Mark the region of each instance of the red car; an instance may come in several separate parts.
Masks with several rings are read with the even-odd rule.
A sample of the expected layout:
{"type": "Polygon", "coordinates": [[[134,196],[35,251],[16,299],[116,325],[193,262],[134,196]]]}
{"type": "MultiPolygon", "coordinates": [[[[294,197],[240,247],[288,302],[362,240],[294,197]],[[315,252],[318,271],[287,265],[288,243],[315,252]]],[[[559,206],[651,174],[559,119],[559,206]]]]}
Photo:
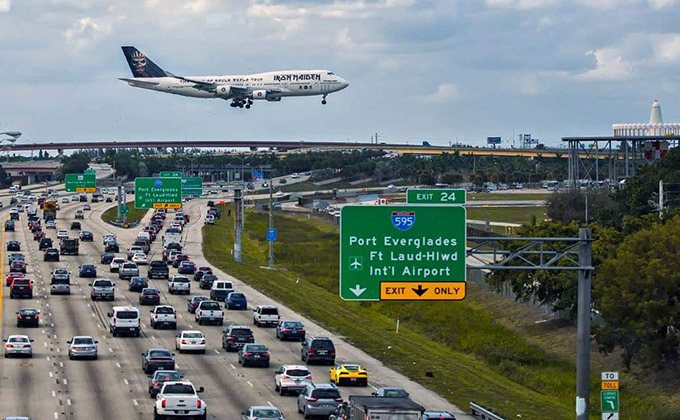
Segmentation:
{"type": "Polygon", "coordinates": [[[34,240],[39,240],[46,236],[45,232],[41,230],[36,230],[38,231],[35,231],[33,236],[34,240]]]}
{"type": "Polygon", "coordinates": [[[6,286],[11,286],[12,282],[15,278],[22,278],[24,277],[24,273],[16,272],[10,272],[6,277],[6,286]]]}

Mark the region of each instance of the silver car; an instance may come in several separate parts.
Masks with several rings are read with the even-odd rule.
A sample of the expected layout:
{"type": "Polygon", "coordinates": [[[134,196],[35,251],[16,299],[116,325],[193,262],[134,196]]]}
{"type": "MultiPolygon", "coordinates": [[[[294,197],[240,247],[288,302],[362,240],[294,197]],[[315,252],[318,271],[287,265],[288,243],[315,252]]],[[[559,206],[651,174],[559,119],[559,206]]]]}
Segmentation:
{"type": "Polygon", "coordinates": [[[333,384],[308,384],[300,394],[297,402],[298,412],[302,413],[305,418],[312,416],[328,416],[336,412],[337,407],[342,403],[342,398],[338,389],[333,384]]]}
{"type": "Polygon", "coordinates": [[[312,375],[307,367],[299,365],[285,365],[274,371],[275,375],[275,390],[277,391],[282,395],[291,392],[298,393],[302,391],[308,384],[312,384],[312,375]]]}
{"type": "Polygon", "coordinates": [[[98,355],[97,348],[98,341],[94,340],[91,336],[76,336],[67,342],[69,344],[68,351],[68,355],[70,360],[83,357],[88,358],[97,359],[98,355]]]}
{"type": "Polygon", "coordinates": [[[112,281],[108,279],[96,279],[94,282],[89,284],[91,288],[91,300],[102,299],[107,299],[114,300],[114,289],[115,287],[112,281]]]}
{"type": "Polygon", "coordinates": [[[148,392],[153,399],[159,392],[165,382],[173,382],[182,380],[182,376],[175,370],[157,370],[149,377],[148,392]]]}
{"type": "Polygon", "coordinates": [[[280,420],[284,420],[283,413],[277,408],[273,406],[250,406],[246,412],[241,412],[241,420],[256,420],[263,419],[280,420]]]}
{"type": "Polygon", "coordinates": [[[50,293],[53,294],[70,294],[70,274],[68,269],[64,268],[58,268],[53,271],[52,275],[50,293]]]}
{"type": "Polygon", "coordinates": [[[31,358],[32,356],[32,344],[31,344],[34,340],[25,335],[10,335],[7,340],[2,340],[6,343],[4,357],[8,358],[12,356],[25,356],[31,358]]]}

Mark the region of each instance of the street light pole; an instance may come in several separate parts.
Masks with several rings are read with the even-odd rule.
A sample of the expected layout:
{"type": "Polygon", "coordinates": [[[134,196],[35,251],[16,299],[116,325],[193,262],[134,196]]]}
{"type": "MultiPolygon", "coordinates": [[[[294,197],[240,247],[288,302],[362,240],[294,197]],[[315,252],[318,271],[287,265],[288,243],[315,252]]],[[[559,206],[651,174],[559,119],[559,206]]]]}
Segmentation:
{"type": "MultiPolygon", "coordinates": [[[[270,230],[274,228],[273,207],[273,192],[271,178],[269,181],[269,204],[268,208],[269,212],[269,228],[270,230]]],[[[272,270],[274,269],[274,241],[269,239],[269,269],[272,270]]]]}

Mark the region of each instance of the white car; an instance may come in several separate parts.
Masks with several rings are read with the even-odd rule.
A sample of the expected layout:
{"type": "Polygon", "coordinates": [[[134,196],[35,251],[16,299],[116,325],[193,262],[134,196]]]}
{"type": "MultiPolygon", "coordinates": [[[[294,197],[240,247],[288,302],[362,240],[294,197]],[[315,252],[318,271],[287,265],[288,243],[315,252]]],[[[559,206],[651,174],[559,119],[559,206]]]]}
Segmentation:
{"type": "Polygon", "coordinates": [[[68,237],[68,232],[69,231],[61,229],[63,230],[58,230],[57,235],[56,235],[58,239],[67,239],[68,237]]]}
{"type": "Polygon", "coordinates": [[[148,264],[148,260],[147,256],[143,253],[135,253],[130,260],[138,265],[146,265],[148,264]]]}
{"type": "Polygon", "coordinates": [[[190,281],[188,277],[179,275],[174,275],[168,282],[168,292],[171,294],[179,293],[190,294],[190,281]]]}
{"type": "Polygon", "coordinates": [[[73,202],[77,202],[79,201],[79,197],[76,195],[75,195],[71,197],[71,201],[73,202]]]}
{"type": "Polygon", "coordinates": [[[275,390],[282,395],[291,392],[300,393],[308,384],[312,384],[312,373],[306,366],[296,365],[284,365],[275,372],[275,390]]]}
{"type": "Polygon", "coordinates": [[[153,419],[182,419],[189,418],[199,420],[206,420],[207,416],[207,406],[205,402],[198,397],[198,393],[204,392],[204,387],[195,388],[191,382],[168,381],[163,383],[154,403],[153,419]]]}
{"type": "Polygon", "coordinates": [[[274,195],[276,197],[282,197],[286,194],[282,191],[281,190],[277,191],[274,195]]]}
{"type": "Polygon", "coordinates": [[[132,247],[128,248],[127,253],[128,260],[131,260],[134,255],[138,253],[144,253],[144,249],[140,246],[130,246],[132,247]]]}
{"type": "Polygon", "coordinates": [[[45,225],[46,229],[56,229],[56,222],[51,220],[52,221],[47,221],[45,225]]]}
{"type": "Polygon", "coordinates": [[[176,335],[176,349],[181,353],[185,351],[195,351],[205,353],[206,349],[206,339],[204,335],[199,331],[195,330],[184,330],[176,335]]]}
{"type": "Polygon", "coordinates": [[[293,173],[291,176],[292,179],[296,179],[300,178],[300,177],[299,173],[293,173]]]}
{"type": "Polygon", "coordinates": [[[65,204],[68,204],[69,203],[69,199],[67,197],[63,197],[61,202],[65,204]]]}
{"type": "Polygon", "coordinates": [[[6,343],[5,348],[4,357],[8,358],[12,356],[25,356],[31,358],[32,356],[32,341],[27,335],[10,335],[7,340],[2,340],[6,343]]]}
{"type": "Polygon", "coordinates": [[[118,272],[120,268],[126,261],[125,259],[118,257],[112,260],[110,264],[110,271],[113,272],[118,272]]]}
{"type": "Polygon", "coordinates": [[[91,210],[91,206],[89,204],[85,204],[87,205],[84,205],[83,210],[91,210]]]}

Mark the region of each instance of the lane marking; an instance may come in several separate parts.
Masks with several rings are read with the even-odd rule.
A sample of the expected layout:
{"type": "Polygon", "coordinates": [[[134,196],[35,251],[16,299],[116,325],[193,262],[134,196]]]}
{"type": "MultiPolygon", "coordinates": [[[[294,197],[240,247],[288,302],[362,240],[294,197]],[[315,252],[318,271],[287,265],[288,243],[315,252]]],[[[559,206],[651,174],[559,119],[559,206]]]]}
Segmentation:
{"type": "Polygon", "coordinates": [[[274,407],[274,405],[269,401],[267,401],[267,404],[272,407],[274,407]]]}
{"type": "Polygon", "coordinates": [[[230,365],[232,369],[236,369],[235,365],[231,364],[230,365]]]}
{"type": "Polygon", "coordinates": [[[126,379],[124,379],[124,383],[127,385],[129,385],[129,381],[126,379]]]}
{"type": "Polygon", "coordinates": [[[46,356],[46,360],[49,362],[50,360],[50,356],[46,356]]]}
{"type": "Polygon", "coordinates": [[[249,381],[247,381],[247,383],[250,387],[254,387],[252,383],[249,381]]]}
{"type": "Polygon", "coordinates": [[[54,412],[54,418],[55,420],[59,418],[58,415],[58,413],[56,412],[54,412]]]}
{"type": "Polygon", "coordinates": [[[60,362],[59,364],[62,369],[64,366],[63,362],[60,362]]]}
{"type": "Polygon", "coordinates": [[[137,406],[139,405],[137,400],[135,399],[132,400],[134,405],[137,406]]]}
{"type": "Polygon", "coordinates": [[[56,393],[53,389],[51,392],[53,398],[56,397],[56,393]]]}
{"type": "Polygon", "coordinates": [[[116,366],[119,368],[121,368],[122,367],[119,362],[116,362],[116,366]]]}
{"type": "Polygon", "coordinates": [[[214,350],[216,354],[220,354],[220,351],[216,349],[214,349],[214,350]]]}
{"type": "Polygon", "coordinates": [[[375,390],[378,390],[378,388],[373,385],[369,383],[368,385],[375,390]]]}
{"type": "Polygon", "coordinates": [[[70,399],[65,400],[67,401],[67,405],[70,406],[72,405],[72,403],[70,399]]]}
{"type": "Polygon", "coordinates": [[[53,378],[53,373],[52,372],[48,372],[50,378],[53,378]]]}
{"type": "Polygon", "coordinates": [[[63,384],[66,385],[68,384],[68,382],[66,378],[63,379],[63,384]]]}
{"type": "Polygon", "coordinates": [[[108,350],[112,353],[113,353],[113,349],[112,348],[108,348],[108,350]]]}

